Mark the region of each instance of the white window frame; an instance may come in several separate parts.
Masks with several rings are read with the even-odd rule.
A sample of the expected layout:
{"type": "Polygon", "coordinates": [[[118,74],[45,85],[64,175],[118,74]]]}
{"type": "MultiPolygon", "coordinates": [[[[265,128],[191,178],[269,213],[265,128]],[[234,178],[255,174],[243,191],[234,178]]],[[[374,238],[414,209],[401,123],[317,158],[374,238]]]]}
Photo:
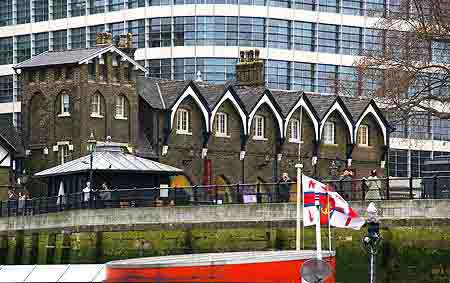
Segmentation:
{"type": "Polygon", "coordinates": [[[125,96],[121,95],[117,96],[116,95],[115,104],[115,119],[126,120],[127,118],[125,115],[125,104],[126,106],[125,100],[125,96]]]}
{"type": "Polygon", "coordinates": [[[185,109],[178,109],[177,114],[177,128],[176,132],[177,134],[186,135],[191,135],[193,134],[189,131],[190,119],[190,111],[185,109]]]}
{"type": "Polygon", "coordinates": [[[294,143],[300,143],[300,121],[296,119],[292,119],[289,121],[290,135],[289,142],[294,143]]]}
{"type": "Polygon", "coordinates": [[[228,134],[228,117],[227,113],[222,112],[218,112],[216,115],[216,131],[215,133],[216,137],[230,137],[228,134]]]}
{"type": "Polygon", "coordinates": [[[335,145],[336,144],[335,135],[335,122],[327,121],[324,126],[323,129],[323,144],[331,145],[335,145]]]}
{"type": "Polygon", "coordinates": [[[69,150],[69,144],[59,144],[58,147],[58,157],[60,164],[63,164],[69,161],[69,159],[68,161],[70,155],[69,150]]]}
{"type": "Polygon", "coordinates": [[[363,146],[369,146],[369,126],[365,124],[361,124],[359,127],[358,131],[357,140],[358,145],[363,146]],[[363,132],[364,130],[364,134],[363,136],[363,132]]]}
{"type": "Polygon", "coordinates": [[[70,116],[70,96],[67,94],[61,94],[60,99],[60,114],[57,116],[62,117],[66,117],[70,116]],[[67,99],[67,111],[65,111],[65,104],[66,104],[64,100],[67,99]]]}
{"type": "Polygon", "coordinates": [[[267,138],[265,138],[265,121],[264,116],[259,115],[255,115],[253,119],[254,128],[254,132],[253,139],[256,140],[267,140],[267,138]]]}
{"type": "Polygon", "coordinates": [[[101,95],[99,94],[94,94],[93,98],[91,102],[91,117],[98,118],[103,118],[103,116],[101,114],[101,95]],[[94,104],[95,106],[96,109],[94,109],[94,104]]]}

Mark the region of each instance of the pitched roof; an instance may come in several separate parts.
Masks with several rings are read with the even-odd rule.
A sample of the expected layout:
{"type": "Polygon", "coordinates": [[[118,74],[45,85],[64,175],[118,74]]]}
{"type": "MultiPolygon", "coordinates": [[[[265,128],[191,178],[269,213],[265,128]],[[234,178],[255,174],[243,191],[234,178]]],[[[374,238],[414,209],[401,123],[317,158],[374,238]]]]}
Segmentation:
{"type": "Polygon", "coordinates": [[[115,52],[119,54],[122,58],[131,63],[137,68],[144,72],[148,71],[143,66],[138,63],[132,58],[118,48],[113,45],[109,45],[105,46],[100,46],[92,48],[79,49],[75,49],[60,51],[48,51],[44,52],[25,61],[14,66],[13,69],[18,69],[33,68],[47,66],[70,64],[79,64],[86,63],[90,60],[104,53],[109,52],[115,52]]]}
{"type": "Polygon", "coordinates": [[[60,51],[47,51],[31,58],[25,61],[14,66],[15,69],[19,69],[36,67],[54,65],[72,64],[76,64],[84,59],[101,53],[105,49],[109,48],[111,46],[103,46],[99,47],[83,49],[75,49],[60,51]]]}
{"type": "Polygon", "coordinates": [[[22,155],[25,153],[21,134],[17,129],[12,126],[3,126],[1,127],[0,128],[0,136],[17,154],[22,155]]]}
{"type": "MultiPolygon", "coordinates": [[[[120,150],[115,150],[111,148],[106,148],[103,150],[98,150],[93,153],[93,170],[98,171],[132,172],[135,173],[159,173],[178,174],[182,172],[182,170],[174,167],[136,156],[131,154],[125,153],[120,150]]],[[[90,169],[90,154],[55,167],[50,168],[35,174],[36,177],[45,177],[59,175],[66,175],[81,172],[88,172],[90,169]]]]}
{"type": "Polygon", "coordinates": [[[235,91],[238,96],[242,102],[248,114],[249,113],[250,113],[264,94],[267,88],[263,87],[234,87],[235,91]]]}
{"type": "Polygon", "coordinates": [[[298,100],[302,95],[304,91],[289,91],[275,90],[271,90],[271,92],[275,100],[279,106],[281,110],[284,117],[286,117],[289,113],[292,108],[298,100]]]}
{"type": "Polygon", "coordinates": [[[357,121],[361,114],[362,115],[367,106],[371,101],[370,99],[361,97],[353,97],[341,96],[341,98],[352,116],[354,122],[358,122],[357,121]]]}
{"type": "Polygon", "coordinates": [[[314,108],[320,119],[323,119],[327,112],[330,108],[336,99],[336,95],[324,95],[308,93],[306,94],[311,103],[314,108]]]}

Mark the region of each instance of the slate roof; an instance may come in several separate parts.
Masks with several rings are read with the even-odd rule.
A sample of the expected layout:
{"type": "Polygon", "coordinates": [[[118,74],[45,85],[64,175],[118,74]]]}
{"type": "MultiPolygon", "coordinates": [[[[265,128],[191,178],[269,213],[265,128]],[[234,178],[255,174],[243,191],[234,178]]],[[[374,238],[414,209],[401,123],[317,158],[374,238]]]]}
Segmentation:
{"type": "Polygon", "coordinates": [[[336,99],[336,95],[323,95],[307,93],[308,94],[306,94],[312,105],[321,120],[325,115],[336,99]]]}
{"type": "Polygon", "coordinates": [[[15,69],[31,68],[35,67],[55,65],[72,64],[76,64],[84,59],[95,55],[110,47],[110,46],[104,46],[92,48],[82,49],[75,49],[60,51],[47,51],[31,58],[25,61],[14,66],[15,69]]]}
{"type": "Polygon", "coordinates": [[[270,90],[264,87],[259,87],[239,86],[232,82],[216,85],[193,81],[179,81],[147,78],[141,77],[138,80],[138,94],[152,107],[158,109],[169,109],[182,94],[185,89],[191,84],[194,89],[206,103],[211,111],[218,101],[227,90],[234,91],[238,97],[246,112],[250,113],[254,108],[266,91],[275,102],[275,107],[280,109],[282,117],[286,117],[301,96],[305,95],[320,120],[324,118],[328,111],[339,96],[345,106],[345,110],[352,116],[353,122],[356,122],[368,105],[372,100],[367,98],[329,95],[322,95],[315,93],[305,93],[300,90],[295,91],[277,90],[270,90]]]}
{"type": "MultiPolygon", "coordinates": [[[[110,148],[103,150],[98,150],[93,153],[93,170],[98,171],[130,172],[139,173],[157,173],[178,174],[182,172],[182,170],[174,167],[136,156],[131,154],[125,153],[120,150],[115,150],[110,148]]],[[[66,175],[81,172],[88,172],[90,169],[90,154],[74,160],[42,171],[35,174],[36,177],[45,177],[59,175],[66,175]]]]}
{"type": "Polygon", "coordinates": [[[275,100],[279,106],[281,110],[284,117],[286,117],[289,113],[292,108],[298,100],[302,95],[304,91],[290,91],[272,90],[271,92],[275,100]]]}
{"type": "Polygon", "coordinates": [[[22,137],[21,133],[15,128],[11,126],[4,126],[0,127],[0,136],[7,144],[11,146],[14,151],[19,155],[23,155],[25,152],[23,144],[22,137]]]}

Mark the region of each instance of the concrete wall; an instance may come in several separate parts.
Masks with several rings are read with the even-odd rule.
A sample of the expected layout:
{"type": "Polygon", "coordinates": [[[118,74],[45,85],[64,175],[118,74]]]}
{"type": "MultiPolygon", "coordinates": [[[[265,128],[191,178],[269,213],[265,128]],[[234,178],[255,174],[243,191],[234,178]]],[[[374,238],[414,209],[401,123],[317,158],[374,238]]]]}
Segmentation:
{"type": "MultiPolygon", "coordinates": [[[[286,204],[230,205],[206,206],[176,207],[140,208],[129,208],[86,210],[77,210],[33,216],[0,218],[0,231],[61,229],[70,228],[93,230],[112,230],[127,227],[143,225],[156,226],[199,226],[217,225],[222,226],[245,226],[249,223],[277,223],[286,222],[289,226],[295,221],[296,213],[296,208],[294,203],[286,204]]],[[[379,209],[382,222],[388,225],[398,222],[420,224],[431,225],[441,222],[450,222],[450,200],[404,200],[400,201],[379,201],[376,205],[379,209]]],[[[352,207],[362,215],[368,202],[352,202],[352,207]]]]}

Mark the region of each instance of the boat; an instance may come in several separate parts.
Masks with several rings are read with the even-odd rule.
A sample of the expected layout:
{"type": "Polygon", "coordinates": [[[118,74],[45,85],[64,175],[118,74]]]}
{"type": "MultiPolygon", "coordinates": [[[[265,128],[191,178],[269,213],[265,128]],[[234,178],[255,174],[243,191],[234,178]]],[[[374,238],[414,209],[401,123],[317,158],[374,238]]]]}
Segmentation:
{"type": "MultiPolygon", "coordinates": [[[[313,250],[263,251],[193,254],[142,258],[113,261],[106,264],[106,282],[163,282],[167,283],[183,282],[198,283],[196,282],[233,283],[301,283],[306,281],[302,280],[301,267],[306,261],[317,258],[317,251],[313,250]]],[[[321,281],[315,282],[335,283],[335,251],[322,251],[322,259],[332,267],[333,272],[321,281]]]]}

